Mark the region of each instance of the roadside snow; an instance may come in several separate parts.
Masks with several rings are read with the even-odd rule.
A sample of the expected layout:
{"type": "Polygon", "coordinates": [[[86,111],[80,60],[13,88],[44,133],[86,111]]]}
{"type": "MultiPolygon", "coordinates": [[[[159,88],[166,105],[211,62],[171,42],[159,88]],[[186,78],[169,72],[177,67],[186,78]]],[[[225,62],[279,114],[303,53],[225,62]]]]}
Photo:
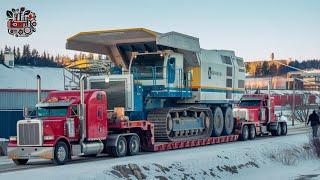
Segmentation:
{"type": "Polygon", "coordinates": [[[39,179],[43,179],[45,174],[45,179],[57,179],[62,180],[67,179],[90,180],[125,179],[127,178],[136,179],[136,177],[146,177],[146,179],[211,179],[215,178],[228,179],[294,179],[301,175],[320,174],[320,165],[319,160],[309,160],[313,157],[304,158],[303,154],[304,150],[303,145],[308,142],[308,138],[306,134],[301,134],[282,137],[270,138],[253,141],[239,142],[192,148],[172,151],[145,154],[131,157],[117,158],[112,158],[105,160],[59,166],[54,166],[43,168],[0,174],[0,179],[9,179],[13,180],[17,179],[28,178],[35,180],[39,179]],[[285,152],[292,150],[302,152],[301,157],[297,156],[297,162],[291,165],[287,166],[276,160],[276,154],[285,152]]]}

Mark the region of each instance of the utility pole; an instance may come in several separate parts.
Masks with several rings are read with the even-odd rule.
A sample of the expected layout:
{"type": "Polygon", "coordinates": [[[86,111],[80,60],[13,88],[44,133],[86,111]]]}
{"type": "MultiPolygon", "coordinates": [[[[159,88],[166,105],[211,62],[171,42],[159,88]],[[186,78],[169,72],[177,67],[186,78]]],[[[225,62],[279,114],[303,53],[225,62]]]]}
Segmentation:
{"type": "Polygon", "coordinates": [[[293,112],[292,117],[292,126],[294,126],[295,114],[295,77],[293,77],[293,92],[292,107],[292,114],[293,112]]]}

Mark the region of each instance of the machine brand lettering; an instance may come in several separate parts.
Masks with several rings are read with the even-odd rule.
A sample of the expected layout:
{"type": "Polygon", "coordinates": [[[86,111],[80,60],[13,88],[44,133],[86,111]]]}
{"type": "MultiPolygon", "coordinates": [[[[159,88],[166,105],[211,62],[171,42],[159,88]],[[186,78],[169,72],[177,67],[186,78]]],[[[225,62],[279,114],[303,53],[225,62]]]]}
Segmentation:
{"type": "Polygon", "coordinates": [[[214,71],[210,66],[208,69],[208,77],[210,80],[212,76],[222,76],[222,73],[217,71],[214,71]]]}
{"type": "Polygon", "coordinates": [[[36,32],[36,28],[35,28],[37,25],[36,18],[36,14],[33,12],[29,10],[26,10],[25,7],[21,7],[20,9],[15,9],[9,10],[6,12],[7,20],[8,18],[7,23],[8,33],[11,35],[18,37],[27,37],[33,33],[34,32],[36,32]]]}

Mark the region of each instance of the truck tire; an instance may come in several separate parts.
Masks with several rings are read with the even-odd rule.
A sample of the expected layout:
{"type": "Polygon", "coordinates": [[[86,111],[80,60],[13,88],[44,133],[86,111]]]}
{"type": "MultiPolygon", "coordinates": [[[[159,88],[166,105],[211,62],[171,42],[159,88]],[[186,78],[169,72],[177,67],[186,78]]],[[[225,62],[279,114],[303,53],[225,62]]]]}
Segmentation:
{"type": "Polygon", "coordinates": [[[281,135],[287,135],[287,125],[284,121],[284,123],[281,123],[281,135]]]}
{"type": "Polygon", "coordinates": [[[278,122],[276,130],[271,131],[272,136],[280,136],[281,134],[281,124],[279,123],[278,122]]]}
{"type": "Polygon", "coordinates": [[[122,157],[126,155],[127,153],[127,143],[126,139],[123,136],[119,136],[118,140],[116,144],[116,146],[111,147],[111,155],[114,157],[122,157]]]}
{"type": "Polygon", "coordinates": [[[223,130],[224,124],[224,122],[223,113],[220,107],[216,107],[214,110],[213,115],[213,125],[212,136],[217,137],[221,135],[223,130]]]}
{"type": "Polygon", "coordinates": [[[256,130],[255,125],[250,125],[249,128],[249,139],[252,140],[256,138],[256,130]]]}
{"type": "Polygon", "coordinates": [[[224,135],[228,135],[232,134],[234,127],[234,121],[232,108],[228,107],[223,109],[224,121],[223,131],[222,134],[224,135]]]}
{"type": "Polygon", "coordinates": [[[28,159],[14,159],[13,162],[17,165],[25,165],[28,161],[28,159]]]}
{"type": "Polygon", "coordinates": [[[56,145],[54,149],[54,154],[53,163],[57,165],[64,165],[69,159],[69,150],[65,142],[61,141],[59,141],[56,145]]]}
{"type": "Polygon", "coordinates": [[[140,140],[139,136],[135,135],[131,135],[133,136],[129,136],[128,141],[128,145],[127,143],[128,149],[127,155],[132,156],[138,154],[140,150],[140,140]]]}
{"type": "Polygon", "coordinates": [[[245,141],[248,140],[249,136],[249,129],[247,125],[243,125],[241,134],[240,135],[240,139],[241,141],[245,141]]]}

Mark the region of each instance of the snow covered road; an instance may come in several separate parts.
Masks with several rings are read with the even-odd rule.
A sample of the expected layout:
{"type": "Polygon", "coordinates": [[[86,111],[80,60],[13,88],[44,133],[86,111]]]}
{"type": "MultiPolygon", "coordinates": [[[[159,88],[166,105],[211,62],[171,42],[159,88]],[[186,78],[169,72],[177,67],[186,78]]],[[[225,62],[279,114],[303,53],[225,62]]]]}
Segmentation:
{"type": "MultiPolygon", "coordinates": [[[[320,174],[320,165],[319,160],[305,159],[294,163],[290,166],[286,166],[272,157],[276,154],[281,153],[289,149],[294,149],[299,152],[303,150],[302,146],[309,141],[305,128],[291,131],[291,135],[283,137],[263,138],[254,141],[238,142],[191,148],[164,152],[152,153],[146,153],[137,156],[120,158],[113,158],[105,157],[86,162],[80,161],[62,166],[55,166],[49,165],[47,161],[33,162],[25,167],[35,166],[36,168],[14,172],[0,173],[0,179],[8,179],[12,180],[25,178],[40,179],[80,179],[104,179],[125,178],[130,177],[134,179],[138,177],[149,179],[210,179],[214,178],[227,179],[257,179],[255,178],[263,179],[292,179],[302,177],[305,175],[315,175],[320,174]],[[267,168],[271,173],[265,174],[267,168]]],[[[10,161],[0,158],[0,169],[6,167],[10,161]]]]}

